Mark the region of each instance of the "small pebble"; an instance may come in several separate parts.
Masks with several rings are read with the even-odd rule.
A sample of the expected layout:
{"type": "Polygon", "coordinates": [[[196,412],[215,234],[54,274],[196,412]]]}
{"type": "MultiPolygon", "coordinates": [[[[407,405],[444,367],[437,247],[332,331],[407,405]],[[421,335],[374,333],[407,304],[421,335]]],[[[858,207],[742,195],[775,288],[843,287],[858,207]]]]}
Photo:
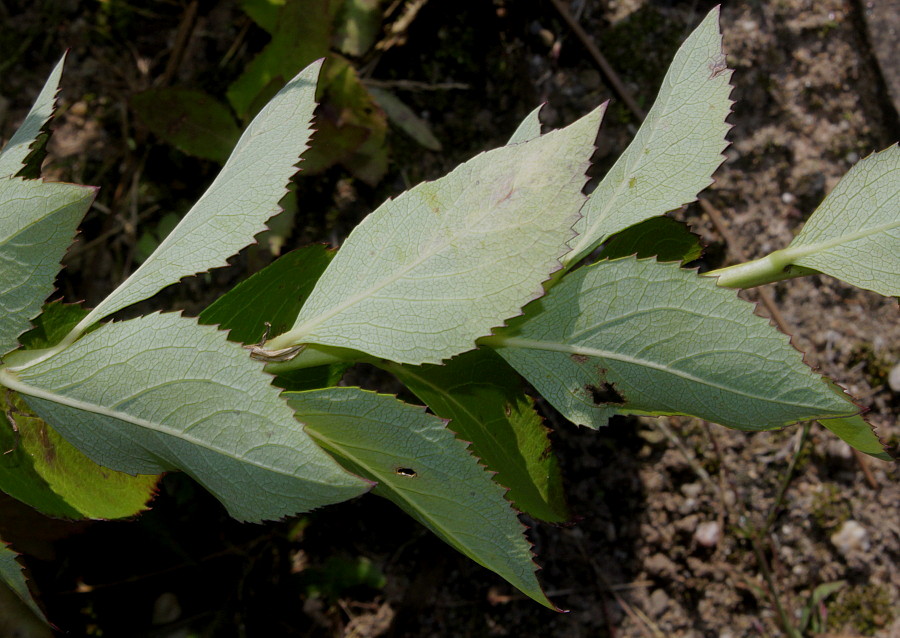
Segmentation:
{"type": "Polygon", "coordinates": [[[841,554],[846,557],[851,553],[858,550],[867,551],[869,547],[868,533],[864,527],[857,522],[851,519],[844,522],[840,527],[837,532],[832,535],[830,539],[832,543],[841,554]]]}
{"type": "Polygon", "coordinates": [[[720,525],[715,521],[706,521],[697,526],[693,536],[695,542],[699,545],[705,547],[713,547],[717,545],[721,536],[721,532],[720,525]]]}
{"type": "Polygon", "coordinates": [[[888,378],[888,384],[892,391],[896,392],[900,392],[900,362],[891,369],[888,378]]]}

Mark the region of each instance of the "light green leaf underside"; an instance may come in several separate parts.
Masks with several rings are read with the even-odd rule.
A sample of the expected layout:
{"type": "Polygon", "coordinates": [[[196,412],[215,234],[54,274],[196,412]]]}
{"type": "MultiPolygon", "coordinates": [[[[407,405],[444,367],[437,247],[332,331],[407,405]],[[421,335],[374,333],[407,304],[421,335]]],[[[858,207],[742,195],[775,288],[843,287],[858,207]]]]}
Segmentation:
{"type": "Polygon", "coordinates": [[[368,489],[363,481],[346,473],[307,437],[262,370],[262,364],[249,358],[242,346],[226,341],[225,333],[176,315],[154,315],[103,326],[55,356],[20,372],[17,379],[7,371],[0,371],[0,382],[20,392],[34,411],[95,462],[121,472],[151,474],[178,469],[188,473],[218,497],[234,517],[243,520],[275,519],[354,497],[368,489]]]}
{"type": "Polygon", "coordinates": [[[520,510],[537,519],[559,523],[568,519],[559,467],[548,437],[548,431],[533,406],[532,399],[524,393],[519,375],[488,347],[457,356],[441,366],[404,366],[390,363],[384,364],[385,369],[393,373],[437,415],[450,420],[449,427],[463,440],[471,442],[471,450],[495,475],[493,480],[510,489],[506,496],[520,510]]]}
{"type": "Polygon", "coordinates": [[[21,399],[11,392],[0,393],[0,408],[17,423],[18,435],[10,428],[0,426],[0,490],[49,516],[77,519],[81,518],[110,519],[133,516],[146,508],[146,504],[154,494],[158,476],[139,475],[134,476],[99,466],[64,439],[42,420],[33,415],[21,399]]]}
{"type": "Polygon", "coordinates": [[[810,218],[785,252],[793,264],[818,270],[857,286],[888,296],[900,296],[900,146],[894,145],[859,162],[845,175],[810,218]]]}
{"type": "Polygon", "coordinates": [[[473,560],[497,573],[533,599],[553,609],[537,582],[530,544],[524,536],[524,528],[503,496],[503,491],[440,419],[426,413],[422,408],[406,404],[390,396],[380,395],[355,388],[335,388],[284,395],[312,436],[354,471],[378,482],[373,492],[391,500],[449,544],[473,560]]]}
{"type": "Polygon", "coordinates": [[[507,143],[509,145],[517,144],[537,138],[541,135],[541,128],[540,113],[543,107],[542,104],[529,113],[519,126],[507,143]]]}
{"type": "Polygon", "coordinates": [[[0,153],[0,176],[4,177],[17,174],[23,167],[26,159],[32,150],[32,146],[51,117],[55,108],[55,100],[58,90],[64,64],[65,56],[63,56],[54,68],[24,121],[0,153]]]}
{"type": "Polygon", "coordinates": [[[28,588],[22,567],[16,560],[17,553],[12,550],[0,539],[0,580],[6,585],[43,621],[47,622],[44,615],[33,598],[28,588]]]}
{"type": "Polygon", "coordinates": [[[727,144],[724,137],[731,126],[724,121],[730,112],[731,72],[726,66],[718,24],[719,8],[712,10],[678,50],[664,79],[658,97],[632,142],[591,195],[582,212],[584,216],[575,227],[580,236],[566,262],[577,262],[610,235],[650,217],[661,215],[695,199],[697,194],[712,183],[712,175],[724,159],[722,153],[727,144]]]}
{"type": "Polygon", "coordinates": [[[120,309],[151,296],[163,288],[189,275],[226,265],[226,259],[253,241],[253,236],[264,230],[266,220],[280,211],[278,202],[287,191],[287,184],[294,173],[300,155],[307,147],[311,132],[310,123],[315,105],[314,97],[320,61],[309,66],[284,87],[249,125],[215,181],[152,255],[120,286],[93,310],[80,326],[86,326],[120,309]]]}
{"type": "Polygon", "coordinates": [[[18,337],[30,327],[30,320],[39,314],[42,303],[54,291],[54,281],[60,269],[60,262],[72,240],[78,225],[92,202],[96,191],[91,187],[7,177],[0,180],[0,298],[0,354],[4,354],[16,347],[18,337]]]}
{"type": "Polygon", "coordinates": [[[381,206],[356,227],[317,284],[291,331],[269,343],[274,349],[302,342],[350,348],[402,363],[435,363],[472,348],[475,340],[520,311],[521,307],[544,292],[541,285],[558,267],[585,196],[580,193],[602,113],[601,107],[568,127],[520,144],[483,153],[436,181],[423,183],[381,206]]]}
{"type": "Polygon", "coordinates": [[[881,460],[890,461],[894,460],[886,451],[873,430],[872,426],[860,415],[854,415],[849,417],[820,420],[820,424],[854,448],[881,460]]]}
{"type": "Polygon", "coordinates": [[[581,425],[602,426],[614,414],[687,414],[742,430],[762,430],[780,427],[799,420],[855,414],[857,407],[837,394],[805,365],[786,337],[753,312],[753,306],[711,281],[671,264],[628,258],[601,262],[568,274],[540,303],[526,309],[526,316],[516,327],[484,342],[499,347],[498,352],[570,420],[581,425]]]}

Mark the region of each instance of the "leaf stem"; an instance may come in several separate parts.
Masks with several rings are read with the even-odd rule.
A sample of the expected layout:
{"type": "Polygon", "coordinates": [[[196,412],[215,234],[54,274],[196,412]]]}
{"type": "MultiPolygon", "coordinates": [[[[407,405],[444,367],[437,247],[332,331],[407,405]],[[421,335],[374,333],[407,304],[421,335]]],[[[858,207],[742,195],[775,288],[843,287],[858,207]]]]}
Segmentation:
{"type": "Polygon", "coordinates": [[[717,285],[728,288],[739,288],[744,289],[775,282],[815,274],[819,272],[811,269],[793,265],[792,260],[796,256],[785,248],[774,252],[762,258],[703,273],[706,277],[717,277],[717,285]]]}

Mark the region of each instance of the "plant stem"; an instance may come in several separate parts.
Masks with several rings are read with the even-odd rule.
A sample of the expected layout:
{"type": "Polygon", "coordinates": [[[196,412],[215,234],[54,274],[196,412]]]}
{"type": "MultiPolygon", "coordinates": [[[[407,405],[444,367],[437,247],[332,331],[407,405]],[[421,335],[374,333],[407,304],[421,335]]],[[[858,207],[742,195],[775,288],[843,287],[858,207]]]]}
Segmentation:
{"type": "Polygon", "coordinates": [[[801,453],[808,438],[811,427],[810,422],[805,422],[802,429],[799,443],[796,450],[791,459],[780,484],[776,497],[770,509],[763,529],[760,535],[766,535],[771,529],[776,517],[785,493],[789,485],[801,453]]]}
{"type": "Polygon", "coordinates": [[[315,345],[308,345],[296,356],[288,361],[268,363],[265,367],[265,371],[275,375],[299,369],[310,368],[339,363],[358,362],[370,359],[367,355],[357,351],[343,348],[328,347],[315,345]]]}
{"type": "Polygon", "coordinates": [[[758,564],[769,590],[769,596],[777,611],[783,628],[787,635],[793,638],[803,638],[791,621],[776,591],[773,577],[769,569],[758,534],[753,532],[750,536],[750,541],[757,559],[758,564]]]}
{"type": "Polygon", "coordinates": [[[778,250],[762,258],[755,260],[703,273],[704,276],[717,277],[717,284],[722,287],[744,289],[775,282],[815,274],[819,272],[812,269],[792,265],[791,260],[792,255],[785,250],[778,250]]]}

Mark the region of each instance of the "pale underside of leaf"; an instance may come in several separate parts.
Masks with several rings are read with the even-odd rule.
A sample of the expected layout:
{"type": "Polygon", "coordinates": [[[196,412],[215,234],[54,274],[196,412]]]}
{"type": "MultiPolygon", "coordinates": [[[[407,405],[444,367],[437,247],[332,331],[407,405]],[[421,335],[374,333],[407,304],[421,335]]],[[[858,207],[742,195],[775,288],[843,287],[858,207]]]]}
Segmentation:
{"type": "Polygon", "coordinates": [[[267,344],[273,350],[304,342],[350,348],[402,363],[435,363],[473,348],[476,339],[520,312],[521,306],[544,293],[541,284],[559,267],[584,199],[581,190],[603,109],[601,107],[568,127],[530,141],[481,154],[437,181],[424,183],[383,204],[354,229],[304,305],[292,329],[267,344]]]}
{"type": "Polygon", "coordinates": [[[818,270],[857,286],[890,296],[900,296],[900,146],[895,145],[861,160],[845,175],[810,218],[785,252],[793,264],[818,270]]]}
{"type": "Polygon", "coordinates": [[[731,292],[674,265],[627,258],[603,262],[572,272],[539,303],[526,309],[526,316],[515,328],[483,341],[494,348],[572,422],[593,427],[603,426],[613,414],[687,414],[745,431],[771,429],[805,419],[856,414],[858,410],[846,397],[839,396],[802,362],[802,358],[783,335],[754,313],[753,307],[731,292]]]}
{"type": "Polygon", "coordinates": [[[72,240],[79,224],[94,198],[96,190],[90,187],[6,177],[0,179],[0,294],[0,356],[16,347],[18,337],[30,327],[30,320],[39,314],[42,303],[53,292],[55,279],[60,269],[60,262],[72,240]]]}
{"type": "Polygon", "coordinates": [[[287,393],[288,403],[296,410],[297,416],[320,443],[355,471],[378,482],[373,492],[391,500],[452,546],[473,560],[497,573],[533,599],[553,609],[537,582],[530,544],[524,536],[524,528],[503,496],[503,491],[440,419],[426,413],[423,408],[403,403],[393,397],[364,391],[357,388],[334,388],[300,393],[287,393]]]}
{"type": "Polygon", "coordinates": [[[97,306],[78,328],[82,329],[118,310],[148,297],[187,276],[226,265],[226,259],[253,241],[253,237],[266,229],[265,221],[281,210],[277,202],[284,196],[300,155],[307,147],[311,132],[311,121],[315,104],[316,81],[321,63],[316,61],[290,81],[256,117],[246,130],[217,178],[182,220],[153,253],[125,282],[97,306]]]}
{"type": "Polygon", "coordinates": [[[65,60],[64,55],[54,68],[31,109],[22,124],[0,153],[0,177],[15,175],[23,168],[25,161],[42,130],[52,116],[55,108],[55,100],[65,60]]]}
{"type": "Polygon", "coordinates": [[[574,263],[588,254],[607,237],[647,218],[664,214],[696,199],[697,194],[712,183],[712,175],[724,159],[722,152],[727,145],[725,136],[730,127],[725,121],[730,112],[731,72],[726,65],[718,23],[719,9],[715,7],[679,49],[663,81],[658,97],[632,142],[591,195],[575,228],[579,236],[565,262],[574,263]]]}
{"type": "Polygon", "coordinates": [[[520,124],[507,143],[507,145],[511,145],[529,141],[538,137],[541,135],[541,128],[540,113],[544,105],[542,104],[529,113],[526,117],[520,124]]]}
{"type": "Polygon", "coordinates": [[[176,469],[185,471],[216,495],[235,518],[254,521],[278,518],[351,498],[367,490],[367,483],[343,471],[308,437],[261,370],[262,364],[249,358],[243,348],[226,340],[224,333],[177,315],[157,315],[106,325],[87,335],[62,352],[14,375],[0,370],[0,382],[23,394],[30,408],[97,463],[123,472],[151,474],[176,469]]]}

